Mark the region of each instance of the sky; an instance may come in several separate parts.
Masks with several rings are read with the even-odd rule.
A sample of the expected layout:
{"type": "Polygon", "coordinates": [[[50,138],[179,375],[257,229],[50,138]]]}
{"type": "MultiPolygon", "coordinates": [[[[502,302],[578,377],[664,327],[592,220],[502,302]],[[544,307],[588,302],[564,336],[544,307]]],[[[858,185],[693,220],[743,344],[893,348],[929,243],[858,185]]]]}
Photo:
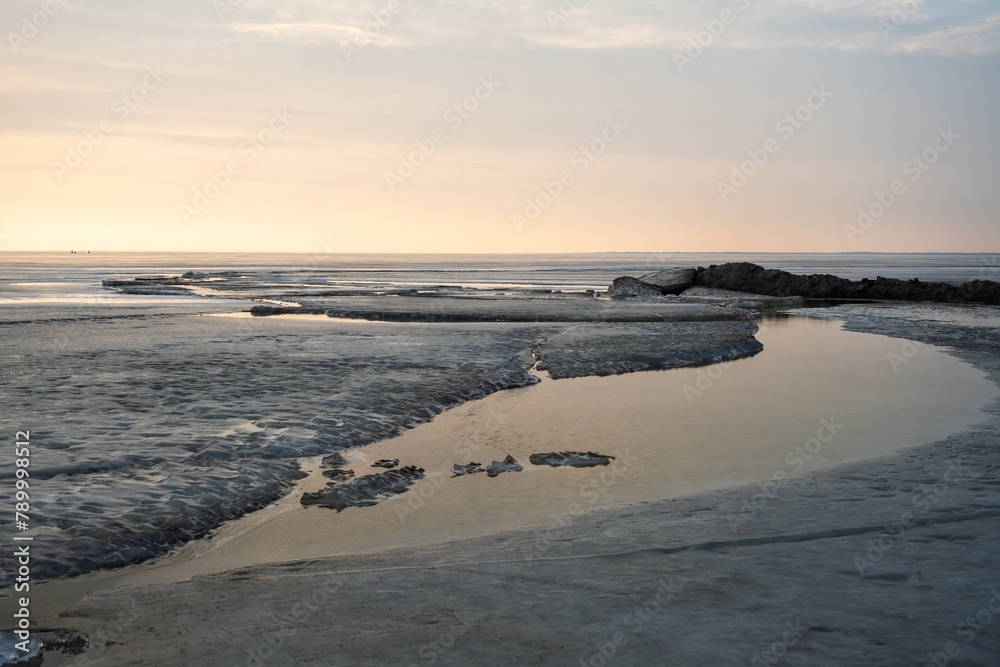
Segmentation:
{"type": "Polygon", "coordinates": [[[463,252],[1000,251],[1000,6],[993,0],[542,0],[373,0],[4,0],[0,13],[0,251],[463,252]]]}

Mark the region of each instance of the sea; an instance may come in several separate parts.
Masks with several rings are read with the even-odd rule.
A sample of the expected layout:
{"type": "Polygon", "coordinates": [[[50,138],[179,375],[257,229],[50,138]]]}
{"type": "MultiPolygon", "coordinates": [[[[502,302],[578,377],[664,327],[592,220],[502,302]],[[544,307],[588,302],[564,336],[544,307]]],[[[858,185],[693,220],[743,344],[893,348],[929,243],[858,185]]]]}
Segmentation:
{"type": "Polygon", "coordinates": [[[63,279],[83,282],[112,276],[234,269],[260,271],[279,269],[329,272],[346,280],[369,281],[379,280],[423,284],[437,282],[473,285],[480,283],[607,285],[613,278],[672,267],[694,267],[733,262],[750,262],[795,273],[822,273],[853,279],[883,277],[959,283],[975,279],[997,279],[1000,274],[1000,253],[620,253],[491,255],[485,254],[345,254],[318,252],[306,254],[174,253],[58,253],[0,252],[0,288],[20,280],[41,283],[63,279]]]}

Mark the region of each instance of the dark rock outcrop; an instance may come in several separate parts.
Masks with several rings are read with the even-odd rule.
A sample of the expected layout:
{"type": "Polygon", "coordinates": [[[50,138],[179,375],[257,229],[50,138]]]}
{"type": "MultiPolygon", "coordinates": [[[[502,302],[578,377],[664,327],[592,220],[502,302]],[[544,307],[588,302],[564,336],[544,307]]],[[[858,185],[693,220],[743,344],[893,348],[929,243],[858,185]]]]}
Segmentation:
{"type": "Polygon", "coordinates": [[[645,283],[658,287],[663,294],[679,294],[689,287],[694,283],[696,272],[694,268],[670,268],[638,276],[638,280],[645,283]]]}
{"type": "Polygon", "coordinates": [[[523,466],[518,463],[511,455],[507,455],[502,462],[492,461],[486,469],[487,475],[492,478],[497,476],[502,473],[507,472],[519,472],[523,470],[523,466]]]}
{"type": "Polygon", "coordinates": [[[337,452],[326,456],[322,459],[321,464],[322,467],[339,467],[347,465],[347,461],[341,453],[337,452]]]}
{"type": "Polygon", "coordinates": [[[826,274],[799,275],[776,269],[766,269],[755,264],[742,262],[697,268],[694,285],[783,297],[796,295],[816,299],[851,299],[942,302],[949,303],[980,303],[1000,305],[1000,282],[975,280],[959,285],[937,282],[924,282],[917,279],[903,280],[880,277],[857,281],[826,274]]]}
{"type": "Polygon", "coordinates": [[[322,473],[324,477],[338,481],[343,481],[354,477],[355,473],[353,469],[333,468],[335,469],[326,470],[322,473]]]}
{"type": "Polygon", "coordinates": [[[663,296],[663,292],[661,288],[657,286],[629,276],[624,276],[615,279],[606,292],[607,295],[613,298],[638,298],[659,297],[663,296]]]}
{"type": "Polygon", "coordinates": [[[418,481],[424,477],[425,470],[410,465],[396,470],[364,476],[350,483],[333,482],[321,491],[304,493],[300,501],[305,507],[313,505],[335,509],[339,512],[348,507],[359,507],[372,506],[383,500],[406,492],[418,481]]]}
{"type": "Polygon", "coordinates": [[[616,457],[598,454],[591,452],[568,452],[559,452],[532,454],[529,459],[533,465],[547,465],[553,467],[590,467],[607,465],[616,457]]]}
{"type": "Polygon", "coordinates": [[[399,465],[399,459],[380,459],[371,464],[372,467],[376,467],[389,469],[394,468],[399,465]]]}
{"type": "Polygon", "coordinates": [[[121,280],[117,279],[106,279],[102,280],[103,287],[116,290],[124,294],[139,295],[154,295],[173,296],[180,295],[193,296],[194,292],[181,286],[181,280],[176,277],[140,277],[138,278],[121,280]]]}
{"type": "Polygon", "coordinates": [[[282,315],[296,314],[301,315],[305,314],[312,315],[321,315],[326,314],[326,309],[321,308],[303,307],[264,305],[252,306],[250,310],[251,315],[260,317],[282,315]]]}
{"type": "Polygon", "coordinates": [[[487,472],[482,466],[482,464],[476,462],[472,462],[468,464],[453,464],[453,477],[484,472],[487,472]]]}

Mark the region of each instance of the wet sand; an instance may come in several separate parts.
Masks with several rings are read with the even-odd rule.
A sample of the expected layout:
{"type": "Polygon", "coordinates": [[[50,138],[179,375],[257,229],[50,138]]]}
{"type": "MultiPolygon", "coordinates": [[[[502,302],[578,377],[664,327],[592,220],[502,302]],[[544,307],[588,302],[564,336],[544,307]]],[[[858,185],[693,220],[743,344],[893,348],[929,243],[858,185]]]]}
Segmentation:
{"type": "MultiPolygon", "coordinates": [[[[966,664],[989,664],[1000,649],[998,628],[987,624],[966,643],[954,627],[990,600],[989,583],[995,579],[1000,490],[997,484],[998,409],[995,401],[989,404],[987,421],[936,442],[863,463],[853,463],[776,484],[739,487],[578,514],[555,527],[522,529],[457,541],[238,570],[191,580],[101,591],[67,610],[56,623],[117,642],[90,654],[109,664],[282,664],[581,664],[604,664],[609,654],[622,664],[743,664],[787,651],[789,664],[893,664],[925,658],[956,640],[966,664]]],[[[995,383],[999,373],[994,330],[931,325],[913,316],[872,321],[845,313],[851,327],[880,331],[937,344],[949,341],[995,383]]],[[[911,357],[899,338],[892,341],[906,360],[898,372],[933,370],[934,360],[927,347],[911,357]]],[[[885,455],[903,444],[919,444],[923,427],[878,452],[885,455]]],[[[280,532],[269,541],[280,551],[280,532]]]]}

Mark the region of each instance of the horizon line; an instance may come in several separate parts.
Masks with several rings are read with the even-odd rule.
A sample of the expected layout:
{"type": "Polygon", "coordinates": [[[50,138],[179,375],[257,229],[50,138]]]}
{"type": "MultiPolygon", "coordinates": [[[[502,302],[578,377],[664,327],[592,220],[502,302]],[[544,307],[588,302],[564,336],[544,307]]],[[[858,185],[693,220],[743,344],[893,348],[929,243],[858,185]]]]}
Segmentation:
{"type": "Polygon", "coordinates": [[[758,255],[902,255],[979,255],[1000,254],[1000,250],[954,251],[915,251],[893,250],[867,251],[774,251],[726,250],[684,251],[647,250],[569,251],[528,252],[438,251],[409,252],[387,251],[348,251],[328,252],[286,251],[178,250],[90,250],[84,251],[62,250],[0,250],[0,255],[29,254],[49,254],[54,255],[75,254],[79,255],[94,254],[118,255],[133,254],[176,255],[182,254],[197,255],[302,255],[332,256],[339,255],[385,255],[408,256],[448,255],[511,256],[564,255],[680,255],[735,254],[758,255]]]}

